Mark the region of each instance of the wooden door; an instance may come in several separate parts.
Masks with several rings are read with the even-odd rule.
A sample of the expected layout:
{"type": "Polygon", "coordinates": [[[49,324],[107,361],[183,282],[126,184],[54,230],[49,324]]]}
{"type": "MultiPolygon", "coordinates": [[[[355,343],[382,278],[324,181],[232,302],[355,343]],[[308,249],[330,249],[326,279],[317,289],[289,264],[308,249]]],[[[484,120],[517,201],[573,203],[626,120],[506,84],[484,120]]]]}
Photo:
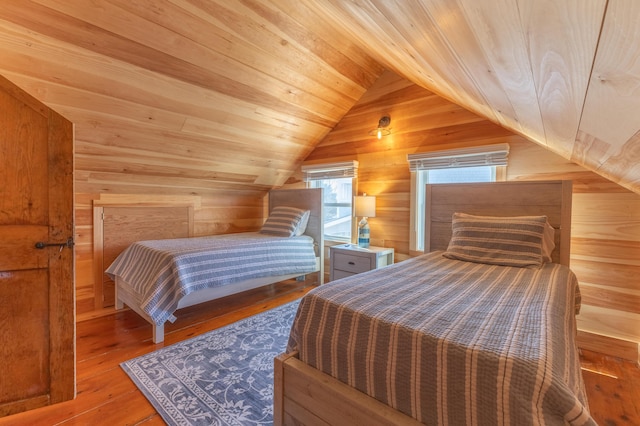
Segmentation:
{"type": "Polygon", "coordinates": [[[0,76],[0,362],[0,415],[6,415],[74,398],[75,386],[74,259],[72,245],[36,247],[36,243],[66,242],[74,236],[73,219],[73,127],[71,123],[0,76]]]}

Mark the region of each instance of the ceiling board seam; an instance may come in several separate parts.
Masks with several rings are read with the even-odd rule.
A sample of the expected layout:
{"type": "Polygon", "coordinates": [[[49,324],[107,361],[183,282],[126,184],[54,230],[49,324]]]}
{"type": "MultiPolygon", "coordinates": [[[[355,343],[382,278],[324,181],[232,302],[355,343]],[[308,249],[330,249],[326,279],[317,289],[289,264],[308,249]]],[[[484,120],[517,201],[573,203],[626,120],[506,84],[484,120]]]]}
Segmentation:
{"type": "MultiPolygon", "coordinates": [[[[536,96],[536,100],[535,104],[542,122],[543,120],[543,112],[540,106],[539,91],[538,81],[535,77],[533,66],[532,55],[530,47],[531,40],[527,32],[527,36],[524,40],[530,65],[529,69],[531,81],[533,85],[536,96]]],[[[523,16],[520,7],[520,2],[516,2],[516,7],[518,14],[520,26],[522,28],[524,28],[524,23],[522,19],[523,16]]],[[[547,135],[547,131],[543,121],[541,128],[544,145],[548,146],[547,135]]]]}
{"type": "MultiPolygon", "coordinates": [[[[582,121],[584,113],[586,103],[589,93],[591,87],[593,83],[592,79],[595,66],[600,46],[600,41],[603,34],[603,31],[607,15],[609,3],[609,0],[605,0],[605,5],[604,7],[597,40],[595,46],[594,54],[592,60],[588,78],[588,83],[584,95],[582,102],[582,107],[580,111],[580,115],[578,121],[578,125],[576,131],[575,140],[578,141],[578,135],[582,126],[582,121]]],[[[600,169],[604,163],[600,162],[597,167],[594,168],[594,172],[600,169]]]]}

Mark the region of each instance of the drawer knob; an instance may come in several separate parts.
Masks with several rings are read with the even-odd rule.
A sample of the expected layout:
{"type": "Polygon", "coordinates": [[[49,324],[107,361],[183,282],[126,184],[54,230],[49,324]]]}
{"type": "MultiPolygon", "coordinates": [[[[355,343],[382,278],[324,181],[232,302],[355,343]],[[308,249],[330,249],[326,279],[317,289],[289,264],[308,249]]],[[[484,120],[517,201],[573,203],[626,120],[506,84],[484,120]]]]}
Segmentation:
{"type": "Polygon", "coordinates": [[[355,262],[351,261],[349,261],[348,264],[351,265],[355,265],[355,262]]]}

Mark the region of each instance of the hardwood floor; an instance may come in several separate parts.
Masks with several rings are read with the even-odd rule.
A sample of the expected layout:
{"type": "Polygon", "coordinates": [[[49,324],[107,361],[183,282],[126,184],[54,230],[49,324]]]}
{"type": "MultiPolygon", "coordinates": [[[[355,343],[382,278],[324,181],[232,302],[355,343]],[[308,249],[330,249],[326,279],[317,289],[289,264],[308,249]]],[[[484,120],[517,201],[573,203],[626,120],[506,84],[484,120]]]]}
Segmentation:
{"type": "MultiPolygon", "coordinates": [[[[0,426],[5,425],[163,425],[163,420],[118,365],[124,361],[272,308],[300,297],[313,287],[313,282],[297,282],[292,280],[183,310],[177,322],[167,325],[165,343],[156,345],[151,342],[151,327],[134,313],[128,310],[107,316],[79,322],[77,326],[77,396],[75,400],[18,414],[0,419],[0,426]]],[[[583,372],[592,413],[601,426],[640,425],[640,369],[635,364],[584,350],[582,354],[583,372]]]]}
{"type": "Polygon", "coordinates": [[[581,361],[583,374],[590,407],[591,414],[600,426],[640,425],[640,369],[637,364],[628,361],[606,356],[593,352],[581,350],[581,361]]]}

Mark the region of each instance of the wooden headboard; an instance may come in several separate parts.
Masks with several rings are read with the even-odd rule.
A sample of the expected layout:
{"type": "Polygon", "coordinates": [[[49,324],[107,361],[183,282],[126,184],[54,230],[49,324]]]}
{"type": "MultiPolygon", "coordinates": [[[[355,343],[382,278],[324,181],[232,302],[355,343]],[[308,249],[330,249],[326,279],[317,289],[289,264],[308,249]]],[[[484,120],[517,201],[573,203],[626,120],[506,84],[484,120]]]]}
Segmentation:
{"type": "Polygon", "coordinates": [[[437,250],[446,250],[451,236],[452,216],[454,212],[491,216],[511,216],[546,215],[551,225],[556,229],[555,238],[556,247],[552,255],[552,261],[569,266],[571,224],[572,181],[515,181],[509,182],[451,184],[426,184],[425,211],[425,252],[437,250]]]}

